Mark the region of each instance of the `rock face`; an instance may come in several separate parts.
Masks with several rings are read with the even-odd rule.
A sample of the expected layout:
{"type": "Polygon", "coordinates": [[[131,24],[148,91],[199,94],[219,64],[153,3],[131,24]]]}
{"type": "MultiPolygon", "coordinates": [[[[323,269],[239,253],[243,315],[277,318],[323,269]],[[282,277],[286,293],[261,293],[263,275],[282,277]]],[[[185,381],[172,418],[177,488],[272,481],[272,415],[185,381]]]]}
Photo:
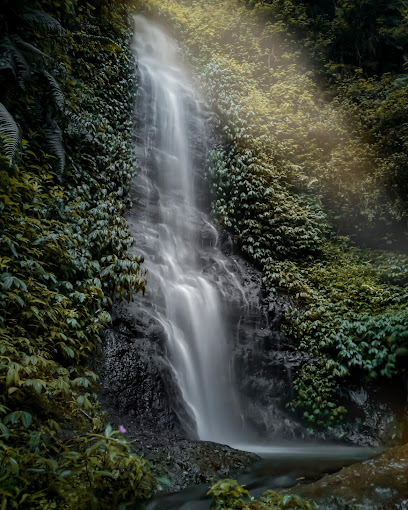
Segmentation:
{"type": "MultiPolygon", "coordinates": [[[[307,356],[295,351],[292,345],[279,334],[279,325],[286,307],[285,300],[276,296],[263,294],[260,273],[237,255],[231,252],[225,273],[217,273],[213,276],[218,279],[233,275],[245,295],[246,310],[232,308],[230,322],[232,330],[231,337],[235,339],[231,354],[237,379],[242,411],[251,434],[268,439],[277,437],[287,439],[307,437],[307,432],[285,409],[285,403],[291,396],[291,375],[307,356]]],[[[189,437],[194,439],[194,423],[189,413],[184,410],[182,397],[173,372],[166,358],[166,334],[160,323],[140,309],[136,315],[132,313],[133,304],[122,303],[114,308],[114,328],[105,332],[102,369],[102,399],[109,414],[115,421],[153,434],[158,430],[165,436],[189,437]]],[[[214,261],[204,253],[201,261],[204,273],[213,271],[214,261]]],[[[203,227],[199,232],[205,243],[214,234],[213,229],[208,231],[203,227]]],[[[236,284],[228,291],[228,281],[218,282],[228,292],[236,292],[236,284]]]]}
{"type": "Polygon", "coordinates": [[[114,328],[105,332],[100,370],[101,380],[101,401],[114,427],[125,426],[127,439],[131,441],[136,452],[151,463],[152,472],[158,477],[166,477],[170,484],[163,487],[165,491],[178,491],[193,483],[208,483],[213,476],[224,477],[232,476],[244,467],[258,460],[258,455],[236,450],[225,445],[195,440],[190,431],[195,429],[191,418],[179,404],[182,399],[170,368],[165,359],[165,335],[161,326],[153,322],[149,316],[143,314],[135,317],[126,312],[126,306],[122,304],[115,307],[114,314],[114,328]]]}
{"type": "Polygon", "coordinates": [[[236,450],[225,445],[209,442],[184,439],[157,442],[157,440],[151,438],[136,436],[135,441],[135,447],[140,454],[150,462],[153,473],[158,477],[166,477],[171,484],[162,488],[166,491],[174,492],[183,489],[189,485],[203,483],[208,485],[212,478],[227,478],[235,475],[245,467],[250,465],[260,459],[254,454],[236,450]]]}
{"type": "MultiPolygon", "coordinates": [[[[398,409],[403,407],[403,391],[392,401],[390,394],[396,395],[395,387],[384,388],[382,394],[375,388],[365,388],[361,385],[341,391],[349,410],[349,419],[343,424],[328,432],[311,435],[294,416],[285,411],[285,403],[292,397],[292,378],[300,366],[311,360],[308,355],[297,351],[291,341],[280,334],[279,329],[288,302],[276,295],[264,293],[259,272],[236,254],[231,253],[229,270],[239,279],[248,301],[248,308],[244,315],[237,309],[231,321],[235,343],[232,352],[242,409],[250,430],[258,436],[267,440],[280,439],[308,439],[337,440],[363,446],[378,446],[391,445],[400,439],[403,431],[398,424],[398,409]]],[[[102,398],[111,420],[149,436],[153,436],[159,432],[164,438],[194,438],[194,423],[190,415],[184,410],[182,398],[173,373],[166,359],[166,336],[162,326],[146,314],[131,315],[132,305],[121,304],[114,309],[114,328],[106,332],[103,349],[102,378],[102,398]]],[[[208,260],[204,265],[204,271],[211,271],[212,261],[208,260]]]]}
{"type": "Polygon", "coordinates": [[[159,430],[166,435],[185,434],[180,419],[173,409],[172,403],[179,399],[177,386],[174,385],[169,369],[163,356],[165,336],[163,331],[158,324],[153,324],[149,317],[143,315],[136,318],[120,311],[124,309],[119,306],[115,312],[114,329],[106,331],[104,336],[102,386],[103,401],[110,416],[118,423],[123,423],[135,430],[159,430]]]}
{"type": "Polygon", "coordinates": [[[366,510],[386,510],[397,509],[402,510],[408,508],[408,444],[403,446],[391,449],[365,462],[346,467],[334,474],[325,477],[318,481],[311,484],[294,486],[289,492],[314,500],[323,508],[329,510],[345,509],[366,510]]]}
{"type": "Polygon", "coordinates": [[[319,439],[331,439],[342,438],[352,444],[363,446],[376,447],[395,446],[404,441],[404,422],[406,422],[406,397],[403,386],[397,381],[382,381],[376,384],[363,385],[358,381],[348,387],[339,389],[339,399],[348,411],[345,421],[328,432],[319,434],[319,439]]]}
{"type": "Polygon", "coordinates": [[[296,351],[292,343],[280,333],[280,326],[285,312],[289,305],[289,301],[273,293],[266,293],[262,286],[261,274],[248,263],[239,259],[238,255],[230,255],[241,269],[240,277],[249,305],[247,314],[238,313],[232,324],[236,341],[233,352],[243,411],[259,436],[267,440],[280,439],[303,439],[309,435],[299,422],[285,410],[285,405],[292,397],[292,375],[303,362],[309,360],[310,356],[296,351]]]}

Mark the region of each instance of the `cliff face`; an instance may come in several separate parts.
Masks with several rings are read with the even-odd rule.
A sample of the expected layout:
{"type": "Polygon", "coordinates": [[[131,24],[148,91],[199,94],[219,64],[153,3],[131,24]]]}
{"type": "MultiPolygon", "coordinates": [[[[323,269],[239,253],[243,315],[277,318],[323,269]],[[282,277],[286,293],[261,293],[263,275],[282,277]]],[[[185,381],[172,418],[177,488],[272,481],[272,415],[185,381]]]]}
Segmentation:
{"type": "MultiPolygon", "coordinates": [[[[391,445],[401,439],[405,397],[403,379],[373,381],[374,371],[367,377],[360,377],[370,366],[387,375],[395,360],[393,352],[402,341],[399,333],[405,311],[402,298],[406,259],[398,254],[373,252],[374,262],[367,259],[368,253],[352,246],[345,238],[324,238],[327,227],[319,200],[313,199],[315,181],[309,180],[305,189],[291,173],[301,169],[293,166],[297,155],[290,149],[284,162],[281,157],[287,145],[269,131],[253,123],[249,106],[261,116],[261,92],[253,92],[261,65],[252,76],[246,64],[254,55],[239,55],[227,39],[226,44],[238,60],[224,56],[214,63],[206,46],[194,49],[197,39],[189,40],[192,18],[197,17],[209,32],[215,16],[209,20],[200,8],[174,2],[160,3],[161,13],[177,26],[186,52],[193,64],[214,111],[205,113],[205,123],[217,125],[207,132],[208,148],[195,162],[194,180],[201,207],[205,212],[210,201],[204,189],[212,186],[213,213],[221,225],[218,235],[205,221],[195,220],[194,228],[202,248],[199,257],[203,273],[210,275],[216,265],[206,250],[218,237],[218,247],[227,257],[226,266],[244,291],[248,304],[247,311],[232,310],[230,320],[233,342],[232,350],[233,364],[237,374],[239,396],[248,432],[265,438],[342,440],[350,444],[369,446],[391,445]],[[381,326],[394,328],[396,344],[390,348],[371,338],[381,326]],[[391,259],[399,262],[401,271],[390,277],[391,259]],[[302,220],[290,231],[293,211],[299,212],[302,220]],[[364,349],[372,339],[375,350],[369,355],[364,349]],[[381,298],[395,291],[393,304],[381,298]],[[202,163],[209,154],[210,172],[202,163]],[[303,222],[311,227],[303,238],[303,222]],[[322,221],[322,229],[316,230],[316,217],[322,221]],[[362,333],[359,341],[355,341],[355,329],[362,333]],[[296,418],[285,407],[289,402],[296,418]],[[290,198],[283,189],[286,185],[290,191],[290,198]],[[238,255],[239,251],[256,266],[238,255]],[[250,103],[243,99],[251,92],[250,103]],[[389,399],[390,390],[396,398],[389,399]],[[329,426],[329,430],[315,430],[329,426]]],[[[104,400],[114,420],[129,424],[138,448],[152,459],[157,459],[160,473],[174,473],[178,487],[197,480],[194,462],[201,454],[194,436],[194,420],[185,408],[172,369],[166,361],[168,354],[163,326],[147,314],[134,317],[134,305],[117,309],[114,329],[109,332],[104,355],[104,400]],[[186,457],[181,451],[188,446],[189,453],[186,457]],[[158,426],[165,433],[157,438],[158,426]],[[178,471],[181,465],[185,466],[185,474],[178,471]]],[[[160,196],[152,187],[148,200],[137,191],[133,198],[135,205],[128,215],[129,224],[137,225],[140,213],[147,207],[152,218],[160,218],[160,196]]],[[[230,457],[222,467],[223,474],[235,467],[230,457]]],[[[277,90],[281,78],[289,87],[288,77],[275,72],[277,90]]],[[[209,445],[204,449],[211,458],[217,447],[209,445]]],[[[226,49],[216,40],[217,52],[226,49]]],[[[215,273],[213,279],[223,280],[223,275],[215,273]]],[[[158,167],[150,170],[157,177],[158,167]]],[[[153,3],[145,9],[155,10],[153,3]]],[[[277,103],[277,97],[267,99],[277,103]]]]}
{"type": "MultiPolygon", "coordinates": [[[[209,164],[213,218],[227,231],[242,254],[261,271],[266,291],[289,297],[290,305],[282,316],[281,331],[307,362],[295,364],[291,373],[292,385],[289,408],[297,413],[308,428],[339,428],[348,411],[362,421],[365,415],[355,411],[363,400],[367,408],[375,409],[376,403],[368,404],[362,386],[370,388],[369,393],[380,395],[390,379],[400,402],[404,401],[404,357],[406,353],[406,289],[408,258],[398,251],[372,250],[358,246],[345,234],[354,233],[345,225],[350,219],[361,232],[374,232],[376,223],[386,221],[379,211],[393,208],[379,205],[387,193],[375,176],[381,167],[380,146],[365,137],[361,120],[367,116],[368,95],[360,107],[347,96],[361,85],[363,96],[373,78],[345,79],[344,88],[335,89],[329,79],[325,84],[308,60],[301,42],[290,28],[290,23],[274,2],[258,3],[254,10],[232,0],[214,6],[168,0],[164,2],[137,2],[138,8],[160,18],[177,36],[185,58],[190,62],[199,85],[218,120],[224,139],[209,155],[209,164]],[[340,230],[337,222],[345,220],[340,230]]],[[[386,228],[400,230],[398,219],[386,228]]],[[[383,238],[383,248],[393,243],[383,238]]],[[[294,9],[301,25],[301,11],[294,9]]],[[[387,409],[386,397],[380,397],[387,409]]]]}

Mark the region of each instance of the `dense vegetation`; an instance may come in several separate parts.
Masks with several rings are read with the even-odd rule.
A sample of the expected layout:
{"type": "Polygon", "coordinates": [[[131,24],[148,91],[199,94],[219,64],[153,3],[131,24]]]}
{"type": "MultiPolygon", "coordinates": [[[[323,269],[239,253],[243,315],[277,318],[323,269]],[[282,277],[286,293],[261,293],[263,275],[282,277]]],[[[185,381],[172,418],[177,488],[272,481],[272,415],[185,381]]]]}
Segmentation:
{"type": "Polygon", "coordinates": [[[113,299],[144,288],[141,260],[127,253],[132,242],[122,213],[129,202],[127,193],[133,173],[131,114],[135,90],[134,61],[129,49],[130,32],[125,12],[120,2],[44,1],[14,0],[3,3],[0,19],[0,212],[0,394],[0,508],[118,508],[129,502],[147,498],[156,485],[145,462],[132,453],[123,435],[107,426],[98,408],[96,376],[89,367],[90,358],[96,351],[102,329],[110,322],[109,309],[113,299]]]}
{"type": "MultiPolygon", "coordinates": [[[[331,427],[347,412],[339,398],[339,388],[357,376],[369,381],[392,377],[401,371],[408,349],[407,258],[396,250],[405,244],[408,209],[407,53],[407,9],[403,1],[343,0],[336,2],[287,0],[243,1],[135,0],[134,5],[167,20],[183,46],[184,54],[223,125],[226,150],[213,152],[209,164],[213,180],[213,213],[219,224],[231,231],[244,254],[263,270],[265,286],[292,297],[297,306],[287,314],[284,331],[314,358],[297,373],[294,399],[287,404],[312,426],[331,427]],[[362,245],[392,247],[394,251],[364,249],[362,245]]],[[[134,62],[129,50],[130,34],[124,4],[118,0],[5,0],[0,15],[0,388],[0,508],[120,508],[149,497],[156,486],[146,462],[133,454],[123,435],[106,424],[97,399],[97,377],[89,367],[98,347],[101,330],[109,323],[111,301],[144,289],[142,260],[127,253],[132,241],[123,217],[133,172],[131,117],[135,87],[134,62]]],[[[214,508],[314,508],[312,504],[272,492],[252,501],[246,490],[228,479],[210,488],[214,508]]]]}
{"type": "Polygon", "coordinates": [[[327,190],[323,199],[337,213],[332,219],[350,231],[364,234],[364,240],[375,245],[375,238],[387,234],[386,243],[407,247],[406,227],[408,195],[407,172],[408,127],[406,121],[406,107],[408,95],[407,67],[408,63],[408,9],[405,1],[342,0],[337,2],[303,2],[299,0],[280,2],[269,0],[261,2],[250,0],[249,4],[264,18],[282,23],[288,36],[300,40],[304,49],[301,58],[307,58],[312,62],[330,97],[334,95],[333,101],[340,104],[352,128],[351,135],[363,150],[363,154],[352,151],[346,163],[352,174],[361,173],[355,190],[349,189],[347,180],[336,182],[336,187],[327,190]],[[333,203],[333,192],[339,195],[333,203]],[[364,218],[362,225],[355,225],[364,218]],[[361,191],[365,196],[359,197],[361,191]]]}
{"type": "MultiPolygon", "coordinates": [[[[340,389],[357,375],[359,382],[392,377],[401,370],[407,351],[407,293],[408,259],[397,251],[371,250],[352,245],[349,235],[358,233],[359,241],[367,239],[374,245],[390,243],[395,247],[405,238],[407,204],[400,178],[405,183],[407,126],[399,121],[405,115],[408,84],[404,76],[402,43],[406,9],[403,5],[391,11],[398,17],[387,33],[387,40],[401,46],[400,54],[380,77],[350,62],[352,57],[337,37],[345,25],[360,22],[353,12],[367,2],[339,2],[332,13],[297,2],[259,2],[249,7],[244,1],[198,2],[183,0],[137,1],[138,6],[168,22],[181,44],[187,61],[194,67],[198,83],[221,120],[226,142],[225,151],[212,153],[209,167],[213,177],[213,213],[219,224],[232,231],[242,251],[263,270],[266,287],[294,297],[296,307],[287,314],[284,331],[294,338],[299,348],[308,351],[314,358],[296,374],[294,399],[288,405],[299,412],[310,426],[333,426],[347,412],[340,399],[340,389]],[[300,46],[314,49],[314,60],[309,62],[300,46]],[[295,37],[303,38],[302,46],[295,37]]],[[[383,32],[389,21],[385,20],[372,29],[383,32]]],[[[361,34],[360,28],[353,25],[349,30],[361,34]]]]}

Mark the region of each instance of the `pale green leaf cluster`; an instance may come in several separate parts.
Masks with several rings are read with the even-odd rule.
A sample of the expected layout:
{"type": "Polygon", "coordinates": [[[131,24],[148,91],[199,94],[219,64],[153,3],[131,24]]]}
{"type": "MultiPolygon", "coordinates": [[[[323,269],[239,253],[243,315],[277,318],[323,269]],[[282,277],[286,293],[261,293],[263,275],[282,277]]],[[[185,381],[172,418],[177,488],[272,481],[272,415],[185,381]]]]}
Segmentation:
{"type": "Polygon", "coordinates": [[[236,510],[234,509],[248,510],[317,510],[318,506],[312,502],[301,498],[295,495],[284,494],[271,490],[266,491],[258,498],[251,497],[249,491],[238,484],[236,480],[228,479],[224,479],[213,484],[207,494],[212,496],[211,510],[236,510]]]}

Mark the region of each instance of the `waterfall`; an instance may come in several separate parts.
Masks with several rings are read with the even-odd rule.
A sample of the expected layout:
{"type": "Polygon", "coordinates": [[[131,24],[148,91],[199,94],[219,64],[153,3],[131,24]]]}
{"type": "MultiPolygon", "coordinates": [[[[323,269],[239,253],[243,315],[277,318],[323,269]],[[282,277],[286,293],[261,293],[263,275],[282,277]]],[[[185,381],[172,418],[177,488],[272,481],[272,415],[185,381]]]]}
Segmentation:
{"type": "Polygon", "coordinates": [[[165,335],[165,360],[157,364],[173,375],[168,397],[184,428],[192,437],[222,443],[268,457],[345,458],[371,454],[365,449],[300,441],[307,438],[303,426],[283,410],[282,398],[290,392],[290,369],[286,351],[295,364],[301,361],[302,354],[283,350],[280,344],[279,319],[285,308],[275,295],[260,297],[260,275],[237,255],[224,255],[219,246],[219,234],[200,204],[208,202],[208,190],[203,189],[203,170],[207,160],[206,132],[203,111],[204,102],[192,85],[191,77],[179,62],[177,45],[163,30],[142,16],[135,15],[133,49],[138,66],[139,94],[135,112],[135,149],[139,172],[132,189],[133,205],[126,218],[132,235],[136,240],[134,253],[144,255],[147,272],[146,294],[137,293],[126,309],[135,322],[146,326],[146,334],[152,342],[162,342],[162,331],[165,335]],[[161,330],[158,336],[154,324],[161,330]],[[236,363],[239,375],[233,370],[236,363]]]}
{"type": "Polygon", "coordinates": [[[237,279],[228,268],[225,255],[217,248],[218,232],[198,206],[200,190],[195,189],[194,183],[197,166],[206,164],[206,133],[201,110],[202,100],[192,86],[188,74],[177,61],[177,44],[159,28],[144,17],[136,15],[134,19],[135,33],[132,47],[137,59],[139,79],[139,98],[136,108],[136,154],[140,170],[135,187],[136,205],[139,211],[137,220],[130,224],[132,235],[137,239],[136,250],[145,256],[145,266],[148,270],[146,297],[135,296],[133,313],[146,312],[161,324],[166,332],[168,360],[184,401],[185,410],[192,418],[199,439],[231,444],[242,439],[243,426],[239,399],[237,394],[231,352],[231,327],[228,322],[233,310],[247,308],[245,294],[237,279]]]}

